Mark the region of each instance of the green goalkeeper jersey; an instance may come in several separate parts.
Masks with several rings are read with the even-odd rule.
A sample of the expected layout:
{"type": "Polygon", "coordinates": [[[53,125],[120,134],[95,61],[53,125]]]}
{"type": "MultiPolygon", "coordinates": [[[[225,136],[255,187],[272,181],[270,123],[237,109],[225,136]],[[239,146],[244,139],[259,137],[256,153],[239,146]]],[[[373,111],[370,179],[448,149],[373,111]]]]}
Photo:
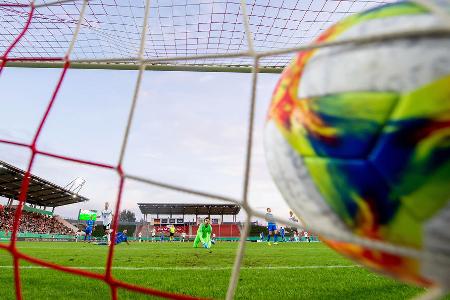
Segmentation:
{"type": "Polygon", "coordinates": [[[209,238],[212,232],[212,226],[210,224],[206,225],[203,222],[199,227],[197,232],[197,236],[201,237],[203,239],[209,238]]]}
{"type": "Polygon", "coordinates": [[[210,224],[206,225],[203,222],[199,227],[197,231],[196,237],[194,241],[193,247],[197,249],[200,243],[201,243],[203,247],[208,248],[212,247],[211,246],[211,239],[212,227],[210,224]]]}

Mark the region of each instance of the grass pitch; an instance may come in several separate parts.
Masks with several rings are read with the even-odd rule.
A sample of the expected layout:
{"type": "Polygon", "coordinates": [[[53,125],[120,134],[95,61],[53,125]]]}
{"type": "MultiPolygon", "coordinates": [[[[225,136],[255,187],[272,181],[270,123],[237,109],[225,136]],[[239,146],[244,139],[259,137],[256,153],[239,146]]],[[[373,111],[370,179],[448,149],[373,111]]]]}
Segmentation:
{"type": "MultiPolygon", "coordinates": [[[[405,285],[369,272],[337,254],[321,243],[282,243],[270,247],[265,243],[247,243],[247,249],[236,295],[237,299],[399,299],[410,298],[420,293],[421,289],[405,285]]],[[[122,244],[118,245],[115,251],[113,275],[117,278],[130,283],[196,296],[212,298],[224,298],[227,288],[238,243],[225,242],[216,244],[210,253],[205,249],[192,249],[192,243],[140,243],[134,242],[129,246],[122,244]]],[[[110,295],[109,287],[100,281],[42,268],[22,261],[21,277],[24,299],[108,299],[110,295]]],[[[66,266],[79,267],[99,273],[103,273],[108,250],[106,246],[69,242],[18,242],[18,246],[24,253],[66,266]]],[[[12,259],[8,252],[0,249],[0,299],[14,299],[12,259]]],[[[119,299],[152,299],[150,297],[120,289],[119,299]]]]}

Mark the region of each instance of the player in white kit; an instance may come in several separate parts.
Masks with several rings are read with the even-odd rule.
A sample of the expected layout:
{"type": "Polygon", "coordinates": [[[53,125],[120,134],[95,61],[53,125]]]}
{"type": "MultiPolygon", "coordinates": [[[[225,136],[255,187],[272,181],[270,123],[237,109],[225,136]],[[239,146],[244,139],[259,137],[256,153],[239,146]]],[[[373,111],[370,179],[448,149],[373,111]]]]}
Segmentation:
{"type": "Polygon", "coordinates": [[[110,235],[111,233],[111,225],[113,217],[112,211],[109,208],[109,203],[107,202],[105,202],[105,208],[101,213],[101,217],[103,224],[103,228],[105,232],[106,237],[107,235],[108,247],[111,243],[110,235]]]}
{"type": "Polygon", "coordinates": [[[305,242],[307,240],[309,242],[310,242],[310,238],[308,232],[306,231],[304,231],[305,242]]]}
{"type": "Polygon", "coordinates": [[[156,231],[154,227],[151,232],[152,238],[152,242],[155,242],[156,231]]]}

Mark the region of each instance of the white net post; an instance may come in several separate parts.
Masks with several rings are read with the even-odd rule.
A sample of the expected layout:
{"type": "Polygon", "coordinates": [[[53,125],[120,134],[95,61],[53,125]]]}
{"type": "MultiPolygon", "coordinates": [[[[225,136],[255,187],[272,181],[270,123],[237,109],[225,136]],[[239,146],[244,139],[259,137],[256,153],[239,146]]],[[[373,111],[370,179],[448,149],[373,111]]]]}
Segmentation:
{"type": "Polygon", "coordinates": [[[247,215],[246,218],[243,230],[241,232],[240,240],[227,292],[226,299],[229,300],[233,299],[235,294],[245,251],[246,242],[249,235],[253,213],[248,201],[250,180],[251,164],[253,137],[254,120],[255,116],[256,98],[257,84],[259,64],[259,59],[256,55],[253,43],[253,39],[248,20],[248,16],[246,10],[246,0],[241,1],[242,16],[250,55],[252,56],[254,60],[252,72],[252,82],[250,100],[250,105],[248,121],[247,138],[246,153],[242,199],[242,207],[247,215]]]}
{"type": "MultiPolygon", "coordinates": [[[[122,169],[123,160],[125,155],[128,142],[129,135],[133,120],[135,110],[138,99],[144,71],[145,70],[144,55],[146,38],[148,27],[148,18],[150,10],[150,0],[146,0],[145,5],[145,9],[139,49],[138,54],[138,59],[139,69],[135,85],[128,117],[122,142],[120,154],[118,162],[117,172],[120,178],[120,184],[116,204],[114,218],[112,226],[113,230],[110,239],[114,241],[117,233],[120,207],[123,192],[123,188],[125,180],[125,176],[122,169]]],[[[112,276],[111,272],[113,261],[115,243],[112,242],[109,248],[108,258],[107,262],[105,275],[107,280],[110,281],[112,276]]],[[[117,296],[117,288],[111,285],[113,298],[117,296]]]]}

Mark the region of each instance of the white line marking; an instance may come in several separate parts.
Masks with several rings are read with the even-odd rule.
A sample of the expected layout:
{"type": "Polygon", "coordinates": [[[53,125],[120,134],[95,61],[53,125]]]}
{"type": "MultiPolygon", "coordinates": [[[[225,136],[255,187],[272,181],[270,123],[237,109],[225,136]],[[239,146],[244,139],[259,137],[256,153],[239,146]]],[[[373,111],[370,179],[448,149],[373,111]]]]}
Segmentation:
{"type": "MultiPolygon", "coordinates": [[[[248,270],[268,270],[291,269],[295,270],[300,269],[326,269],[349,268],[358,268],[361,266],[355,265],[322,265],[324,266],[316,265],[310,266],[280,266],[258,267],[241,267],[241,269],[248,270]]],[[[123,267],[118,266],[112,268],[118,270],[129,270],[133,271],[144,270],[205,270],[231,270],[233,266],[227,267],[164,267],[151,266],[147,267],[123,267]]],[[[83,266],[77,267],[69,266],[69,268],[77,269],[90,270],[104,270],[106,267],[93,267],[83,266]]],[[[47,269],[45,266],[21,266],[20,269],[47,269]]],[[[11,265],[2,266],[0,264],[0,269],[11,269],[15,268],[11,265]]]]}

